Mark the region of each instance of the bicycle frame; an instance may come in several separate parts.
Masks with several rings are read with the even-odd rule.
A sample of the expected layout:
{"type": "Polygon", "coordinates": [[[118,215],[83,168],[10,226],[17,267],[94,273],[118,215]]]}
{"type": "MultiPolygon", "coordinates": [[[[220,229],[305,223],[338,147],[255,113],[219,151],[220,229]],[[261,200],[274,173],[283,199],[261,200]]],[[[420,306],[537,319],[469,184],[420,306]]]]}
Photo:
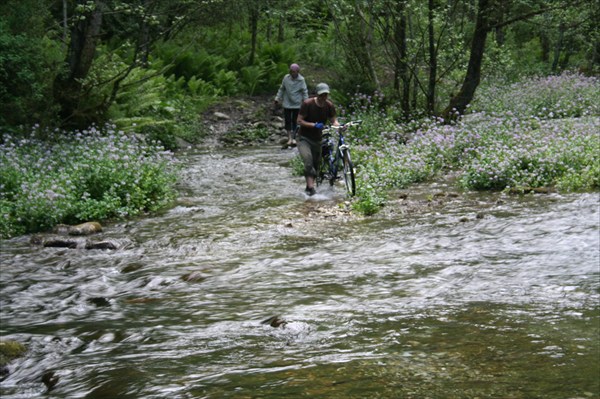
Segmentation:
{"type": "Polygon", "coordinates": [[[330,175],[326,177],[330,181],[330,185],[333,185],[335,181],[339,178],[338,173],[342,156],[342,152],[349,148],[345,143],[345,139],[342,132],[340,130],[337,143],[334,143],[331,133],[324,133],[323,137],[322,154],[323,162],[325,162],[326,172],[330,175]]]}
{"type": "Polygon", "coordinates": [[[350,155],[349,146],[345,140],[344,132],[347,127],[359,124],[361,121],[349,122],[340,126],[333,126],[325,130],[323,134],[322,149],[322,160],[320,173],[317,177],[317,182],[318,186],[324,180],[328,180],[331,186],[341,177],[338,174],[340,170],[344,170],[343,178],[349,195],[355,195],[355,186],[354,171],[350,155]],[[338,131],[337,143],[335,145],[331,131],[338,131]]]}

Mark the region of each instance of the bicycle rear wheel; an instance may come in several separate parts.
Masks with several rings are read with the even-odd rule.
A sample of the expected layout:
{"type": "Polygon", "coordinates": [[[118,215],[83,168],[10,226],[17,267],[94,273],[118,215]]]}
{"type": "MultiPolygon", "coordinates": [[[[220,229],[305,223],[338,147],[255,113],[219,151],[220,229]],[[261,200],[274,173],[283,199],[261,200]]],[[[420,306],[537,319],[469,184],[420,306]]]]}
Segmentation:
{"type": "Polygon", "coordinates": [[[354,196],[356,193],[356,186],[355,181],[354,168],[351,159],[350,152],[346,149],[343,153],[343,177],[347,192],[350,196],[354,196]]]}

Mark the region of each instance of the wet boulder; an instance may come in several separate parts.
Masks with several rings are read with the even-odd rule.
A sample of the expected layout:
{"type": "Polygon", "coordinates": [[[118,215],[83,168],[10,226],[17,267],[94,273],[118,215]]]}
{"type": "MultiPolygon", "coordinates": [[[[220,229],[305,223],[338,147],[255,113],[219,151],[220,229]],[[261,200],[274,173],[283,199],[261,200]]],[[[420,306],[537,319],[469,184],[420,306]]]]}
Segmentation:
{"type": "Polygon", "coordinates": [[[287,323],[287,321],[279,316],[277,315],[276,315],[262,321],[261,324],[270,326],[276,328],[280,327],[284,327],[287,323]]]}
{"type": "Polygon", "coordinates": [[[54,227],[53,233],[63,235],[80,236],[84,236],[94,234],[102,231],[102,227],[100,223],[96,222],[86,222],[76,225],[68,225],[60,224],[54,227]]]}
{"type": "Polygon", "coordinates": [[[89,235],[103,231],[102,230],[102,226],[97,222],[87,222],[74,226],[70,226],[68,233],[70,235],[80,236],[81,235],[89,235]]]}
{"type": "Polygon", "coordinates": [[[111,250],[115,250],[127,248],[131,246],[131,241],[126,239],[105,239],[97,241],[93,240],[87,240],[85,244],[85,249],[90,249],[111,250]]]}
{"type": "Polygon", "coordinates": [[[67,237],[55,236],[48,237],[42,238],[40,243],[44,247],[65,248],[69,248],[74,249],[84,242],[83,241],[67,237]]]}
{"type": "Polygon", "coordinates": [[[55,248],[83,249],[92,250],[115,250],[127,248],[131,246],[131,241],[126,239],[122,240],[114,239],[94,240],[86,239],[82,237],[74,237],[58,235],[44,236],[36,235],[31,238],[30,242],[33,244],[40,245],[44,247],[55,248]]]}
{"type": "Polygon", "coordinates": [[[59,378],[56,374],[55,372],[50,370],[51,371],[47,371],[42,375],[41,379],[42,383],[46,386],[48,392],[52,390],[57,383],[59,382],[59,378]]]}

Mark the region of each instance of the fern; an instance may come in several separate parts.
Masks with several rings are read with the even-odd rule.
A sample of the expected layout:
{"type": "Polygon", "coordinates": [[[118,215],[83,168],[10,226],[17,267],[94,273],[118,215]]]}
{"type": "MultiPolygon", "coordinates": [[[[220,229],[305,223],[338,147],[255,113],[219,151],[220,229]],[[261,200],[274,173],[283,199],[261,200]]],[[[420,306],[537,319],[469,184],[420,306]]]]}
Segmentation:
{"type": "Polygon", "coordinates": [[[215,84],[220,93],[224,95],[232,95],[237,93],[238,89],[237,81],[238,79],[236,73],[232,71],[219,70],[214,78],[215,84]]]}
{"type": "Polygon", "coordinates": [[[245,89],[248,94],[253,95],[258,85],[262,83],[265,75],[265,70],[260,66],[249,66],[241,69],[242,83],[245,89]]]}
{"type": "Polygon", "coordinates": [[[210,83],[200,78],[194,76],[188,80],[187,84],[189,92],[194,96],[215,96],[217,91],[215,87],[210,83]]]}

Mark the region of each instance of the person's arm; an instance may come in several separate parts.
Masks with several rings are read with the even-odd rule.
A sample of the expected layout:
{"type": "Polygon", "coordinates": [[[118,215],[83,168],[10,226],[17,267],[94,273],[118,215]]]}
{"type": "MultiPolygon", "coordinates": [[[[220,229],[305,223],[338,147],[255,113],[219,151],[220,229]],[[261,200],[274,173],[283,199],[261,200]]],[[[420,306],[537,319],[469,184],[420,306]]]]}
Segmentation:
{"type": "Polygon", "coordinates": [[[281,102],[283,97],[283,93],[285,90],[285,84],[284,86],[285,77],[284,77],[276,95],[274,101],[276,104],[281,102]]]}
{"type": "Polygon", "coordinates": [[[298,114],[297,120],[297,124],[302,127],[307,128],[314,128],[315,123],[305,120],[306,115],[308,110],[308,105],[306,101],[305,100],[302,104],[298,114]]]}
{"type": "Polygon", "coordinates": [[[298,125],[307,128],[314,128],[315,124],[316,123],[310,122],[305,120],[303,115],[300,113],[298,114],[297,123],[298,125]]]}
{"type": "Polygon", "coordinates": [[[303,86],[302,91],[303,101],[307,99],[308,99],[309,95],[308,96],[308,91],[307,87],[306,82],[307,81],[303,80],[303,86]]]}

